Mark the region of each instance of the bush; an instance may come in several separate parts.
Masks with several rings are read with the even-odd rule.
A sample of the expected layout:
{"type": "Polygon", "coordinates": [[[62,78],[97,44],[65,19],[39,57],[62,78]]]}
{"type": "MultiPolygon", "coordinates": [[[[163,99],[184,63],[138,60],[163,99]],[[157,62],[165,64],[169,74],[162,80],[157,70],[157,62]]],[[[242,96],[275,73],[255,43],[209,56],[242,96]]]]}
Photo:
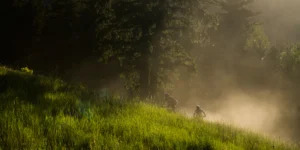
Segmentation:
{"type": "Polygon", "coordinates": [[[24,67],[20,69],[22,70],[20,71],[25,72],[31,74],[33,74],[33,70],[32,70],[27,67],[24,67]]]}

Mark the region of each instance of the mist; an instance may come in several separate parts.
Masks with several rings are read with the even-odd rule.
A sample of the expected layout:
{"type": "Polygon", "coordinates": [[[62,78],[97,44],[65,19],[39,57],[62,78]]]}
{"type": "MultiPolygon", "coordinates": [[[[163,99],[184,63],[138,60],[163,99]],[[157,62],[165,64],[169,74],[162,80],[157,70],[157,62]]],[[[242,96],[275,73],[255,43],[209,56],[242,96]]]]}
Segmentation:
{"type": "MultiPolygon", "coordinates": [[[[289,79],[282,77],[281,73],[266,68],[268,60],[262,60],[263,55],[258,57],[252,56],[245,58],[240,58],[235,51],[231,50],[232,46],[225,48],[226,53],[215,47],[195,48],[191,53],[198,58],[196,62],[199,71],[198,76],[191,78],[189,71],[182,69],[183,75],[174,83],[174,87],[170,94],[179,100],[178,111],[190,117],[191,117],[197,104],[203,108],[207,114],[206,121],[219,122],[260,133],[278,139],[282,139],[296,142],[300,140],[300,108],[299,95],[297,95],[297,88],[293,89],[293,84],[289,79]],[[187,82],[188,78],[190,82],[187,82]]],[[[266,35],[272,46],[288,42],[295,42],[300,40],[300,8],[300,0],[256,0],[250,9],[260,14],[255,18],[262,26],[266,35]]],[[[92,79],[89,74],[93,71],[83,71],[84,74],[74,75],[80,78],[75,81],[82,80],[87,75],[86,79],[95,84],[93,87],[100,88],[96,86],[101,84],[101,88],[107,88],[111,90],[115,90],[122,89],[122,93],[126,93],[122,86],[122,82],[118,78],[102,80],[106,83],[95,82],[102,71],[92,79]]],[[[223,42],[233,44],[229,39],[218,39],[223,42]]],[[[91,65],[86,65],[81,68],[91,68],[91,65]]],[[[116,65],[110,67],[116,69],[116,65]]],[[[97,70],[92,68],[91,70],[97,70]]]]}
{"type": "Polygon", "coordinates": [[[185,103],[179,106],[180,112],[192,118],[193,113],[196,108],[196,105],[200,105],[202,109],[206,112],[207,116],[203,120],[222,123],[232,126],[245,129],[254,132],[262,134],[275,139],[282,139],[288,141],[292,141],[297,142],[299,138],[299,129],[297,125],[297,121],[295,119],[299,118],[299,108],[291,103],[286,101],[283,96],[278,92],[267,91],[269,90],[261,91],[257,91],[257,93],[246,93],[242,91],[238,90],[234,90],[222,96],[222,98],[209,100],[197,97],[193,97],[188,100],[188,103],[185,103]]]}
{"type": "Polygon", "coordinates": [[[300,39],[300,16],[299,18],[300,11],[299,7],[300,5],[300,1],[298,0],[256,0],[254,4],[254,9],[260,12],[260,20],[263,24],[265,28],[265,30],[269,37],[271,41],[278,44],[279,43],[283,41],[288,42],[293,41],[291,42],[299,41],[300,39]]]}
{"type": "MultiPolygon", "coordinates": [[[[253,131],[278,139],[297,142],[300,140],[300,112],[299,89],[294,82],[280,72],[265,68],[267,61],[256,57],[248,58],[244,58],[236,62],[237,56],[231,51],[226,51],[226,54],[218,57],[219,53],[212,48],[207,48],[208,54],[200,58],[197,63],[200,67],[198,77],[194,78],[188,85],[185,80],[176,82],[173,95],[181,101],[179,105],[179,111],[184,114],[191,117],[198,104],[207,114],[205,120],[224,123],[253,131]]],[[[300,0],[257,0],[250,8],[254,11],[259,13],[257,20],[262,26],[271,44],[271,47],[285,43],[298,42],[300,39],[300,8],[300,0]]],[[[199,51],[195,51],[194,54],[199,56],[199,51]]],[[[225,42],[231,42],[227,39],[221,39],[225,42]]]]}
{"type": "MultiPolygon", "coordinates": [[[[291,141],[300,141],[300,71],[299,60],[292,58],[296,62],[284,70],[281,63],[281,53],[286,49],[276,46],[300,41],[300,0],[256,0],[246,9],[238,4],[229,5],[220,11],[221,4],[207,4],[203,1],[140,1],[136,0],[124,1],[68,1],[61,3],[57,1],[50,2],[46,8],[43,4],[28,3],[20,0],[16,0],[9,8],[12,12],[8,18],[12,18],[9,23],[11,42],[5,42],[15,46],[5,50],[8,54],[0,56],[0,64],[11,66],[27,66],[39,73],[58,76],[72,83],[80,83],[100,93],[108,93],[125,97],[158,98],[161,102],[163,93],[167,92],[179,101],[177,108],[179,112],[191,117],[197,104],[208,114],[204,120],[224,123],[267,135],[276,138],[280,138],[291,141]],[[288,74],[291,69],[291,74],[298,70],[299,74],[293,75],[288,74]],[[258,12],[257,16],[252,16],[252,12],[258,12]],[[245,48],[249,42],[252,47],[245,48]],[[209,8],[205,5],[214,5],[209,8]]],[[[239,0],[225,0],[225,2],[241,3],[239,0]]]]}

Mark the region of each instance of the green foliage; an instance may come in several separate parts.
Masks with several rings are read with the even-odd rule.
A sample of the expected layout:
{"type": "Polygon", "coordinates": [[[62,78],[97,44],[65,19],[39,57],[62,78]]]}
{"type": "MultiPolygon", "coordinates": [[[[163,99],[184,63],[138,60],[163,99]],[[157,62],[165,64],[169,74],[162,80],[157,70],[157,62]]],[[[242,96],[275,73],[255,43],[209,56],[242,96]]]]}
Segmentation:
{"type": "Polygon", "coordinates": [[[207,39],[206,34],[206,28],[208,28],[209,17],[205,13],[202,7],[203,1],[185,1],[171,0],[173,1],[157,0],[142,1],[134,0],[123,0],[116,2],[108,2],[107,5],[98,5],[98,18],[97,35],[100,57],[100,61],[105,62],[118,61],[122,69],[122,76],[125,81],[125,85],[131,94],[134,90],[138,95],[147,97],[157,92],[165,83],[169,83],[173,79],[170,79],[169,72],[174,72],[177,67],[182,66],[190,68],[190,72],[195,71],[194,62],[189,52],[192,47],[196,45],[200,45],[205,43],[207,39]]]}
{"type": "Polygon", "coordinates": [[[280,57],[280,63],[281,67],[285,73],[287,73],[291,78],[295,79],[299,79],[300,75],[300,45],[298,44],[292,44],[288,46],[287,46],[285,50],[281,52],[280,57]]]}
{"type": "Polygon", "coordinates": [[[32,70],[27,67],[23,67],[22,69],[21,67],[21,71],[31,74],[33,74],[33,70],[32,70]]]}
{"type": "Polygon", "coordinates": [[[245,49],[248,51],[252,51],[252,53],[256,54],[260,58],[261,58],[266,55],[266,54],[270,49],[271,45],[268,39],[268,38],[264,32],[264,30],[261,25],[253,25],[250,31],[249,32],[248,38],[246,42],[245,49]]]}
{"type": "Polygon", "coordinates": [[[248,7],[254,0],[247,0],[243,1],[239,0],[213,0],[209,7],[216,7],[217,11],[215,12],[219,19],[217,30],[211,33],[212,43],[214,44],[213,48],[216,52],[215,57],[219,58],[228,59],[228,62],[221,62],[224,63],[231,63],[230,65],[235,64],[243,59],[256,55],[259,59],[264,56],[264,52],[271,46],[262,28],[254,18],[258,15],[248,7]]]}
{"type": "Polygon", "coordinates": [[[139,102],[127,102],[119,98],[113,97],[104,97],[97,100],[97,95],[92,92],[87,92],[85,88],[68,85],[61,80],[53,79],[42,76],[34,76],[26,73],[11,70],[7,68],[0,67],[0,103],[0,149],[279,149],[296,149],[298,148],[283,143],[279,141],[273,141],[259,135],[221,124],[211,123],[195,119],[189,119],[179,114],[171,113],[165,109],[155,106],[139,102]],[[33,94],[29,97],[23,94],[31,91],[33,94]],[[35,103],[32,99],[38,99],[40,103],[35,103]],[[6,86],[5,81],[11,83],[6,86]]]}

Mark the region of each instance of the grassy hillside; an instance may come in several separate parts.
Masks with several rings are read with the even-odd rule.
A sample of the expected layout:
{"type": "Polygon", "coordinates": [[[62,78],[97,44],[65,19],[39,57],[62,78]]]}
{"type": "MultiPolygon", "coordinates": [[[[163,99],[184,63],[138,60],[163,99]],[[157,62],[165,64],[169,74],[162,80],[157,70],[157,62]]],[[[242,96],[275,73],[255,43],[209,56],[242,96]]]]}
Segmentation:
{"type": "Polygon", "coordinates": [[[240,149],[252,150],[257,149],[299,149],[279,141],[273,141],[259,135],[231,127],[220,124],[210,123],[197,119],[189,119],[179,114],[169,112],[165,109],[152,105],[132,100],[128,101],[115,97],[109,97],[101,95],[79,86],[70,85],[60,80],[42,76],[34,75],[27,68],[22,71],[16,71],[0,66],[0,149],[6,150],[7,149],[201,149],[208,150],[215,149],[219,150],[240,149]]]}

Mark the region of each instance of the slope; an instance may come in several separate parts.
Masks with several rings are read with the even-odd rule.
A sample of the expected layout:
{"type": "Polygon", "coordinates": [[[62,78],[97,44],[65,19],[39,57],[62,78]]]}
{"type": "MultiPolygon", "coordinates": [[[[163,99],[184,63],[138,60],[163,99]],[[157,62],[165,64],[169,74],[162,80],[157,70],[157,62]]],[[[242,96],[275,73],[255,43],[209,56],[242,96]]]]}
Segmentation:
{"type": "Polygon", "coordinates": [[[200,149],[208,150],[243,149],[299,149],[298,147],[279,141],[272,140],[260,135],[222,124],[206,122],[200,119],[190,119],[179,114],[170,112],[163,108],[150,104],[144,103],[137,99],[126,100],[118,97],[103,95],[78,85],[71,85],[59,79],[38,75],[34,75],[32,71],[27,68],[23,68],[22,71],[13,70],[5,67],[0,67],[0,149],[91,149],[200,149]]]}

